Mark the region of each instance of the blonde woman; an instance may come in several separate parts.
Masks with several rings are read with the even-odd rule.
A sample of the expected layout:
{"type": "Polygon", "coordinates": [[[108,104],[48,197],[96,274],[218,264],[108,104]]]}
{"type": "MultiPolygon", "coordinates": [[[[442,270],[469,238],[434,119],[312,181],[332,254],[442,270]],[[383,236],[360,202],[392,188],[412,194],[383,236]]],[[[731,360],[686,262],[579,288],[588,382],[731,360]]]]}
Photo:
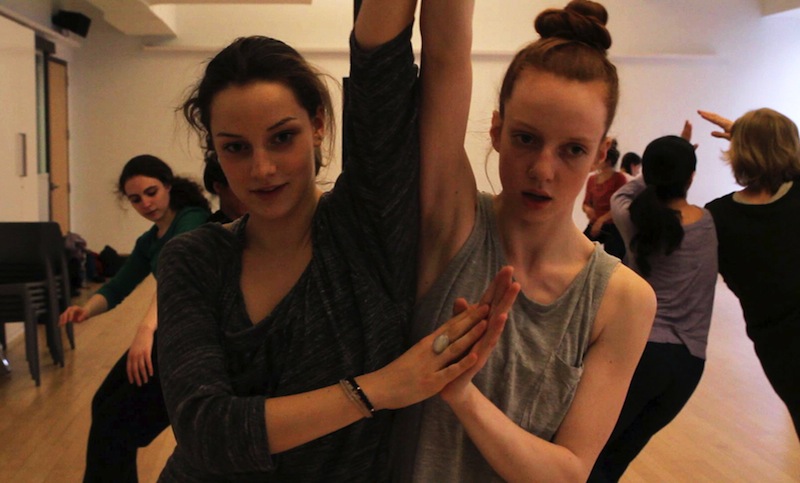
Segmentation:
{"type": "Polygon", "coordinates": [[[711,133],[714,137],[731,140],[730,148],[724,154],[736,180],[744,188],[708,203],[706,207],[712,214],[717,229],[719,262],[719,270],[729,288],[739,299],[743,310],[748,337],[753,341],[755,350],[768,379],[789,410],[796,431],[800,437],[800,356],[797,351],[800,346],[800,248],[800,184],[796,184],[800,175],[800,141],[796,124],[786,116],[771,109],[763,108],[746,113],[734,122],[714,113],[699,110],[700,116],[723,129],[711,133]]]}

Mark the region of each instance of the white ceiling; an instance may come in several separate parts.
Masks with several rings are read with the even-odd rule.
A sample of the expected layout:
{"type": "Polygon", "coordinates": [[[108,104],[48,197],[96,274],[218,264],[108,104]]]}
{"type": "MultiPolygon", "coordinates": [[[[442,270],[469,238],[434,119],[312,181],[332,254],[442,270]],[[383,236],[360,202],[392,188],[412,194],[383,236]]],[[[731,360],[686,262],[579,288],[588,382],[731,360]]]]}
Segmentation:
{"type": "MultiPolygon", "coordinates": [[[[176,22],[179,9],[183,6],[194,4],[231,4],[311,4],[313,0],[84,0],[103,12],[105,20],[124,34],[133,36],[173,38],[177,36],[176,22]]],[[[776,15],[800,17],[800,0],[759,0],[761,12],[765,16],[776,15]]]]}
{"type": "Polygon", "coordinates": [[[176,37],[177,33],[175,26],[177,10],[181,5],[198,4],[311,4],[313,0],[85,0],[103,12],[104,18],[111,25],[126,35],[137,36],[176,37]]]}

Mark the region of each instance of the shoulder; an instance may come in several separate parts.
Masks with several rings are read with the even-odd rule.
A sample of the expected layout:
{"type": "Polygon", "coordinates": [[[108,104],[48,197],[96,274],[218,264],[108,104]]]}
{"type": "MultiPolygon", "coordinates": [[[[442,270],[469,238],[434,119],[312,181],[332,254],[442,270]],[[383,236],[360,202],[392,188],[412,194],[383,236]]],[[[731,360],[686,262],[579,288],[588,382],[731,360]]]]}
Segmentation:
{"type": "Polygon", "coordinates": [[[619,330],[649,334],[650,329],[655,315],[657,305],[655,292],[647,281],[623,264],[619,262],[612,273],[610,278],[598,312],[597,321],[595,332],[610,330],[614,331],[619,330]]]}
{"type": "Polygon", "coordinates": [[[711,211],[706,207],[701,207],[697,207],[701,212],[700,222],[702,226],[707,226],[714,227],[714,220],[711,211]]]}
{"type": "Polygon", "coordinates": [[[200,207],[190,206],[191,207],[186,207],[180,210],[176,215],[175,223],[183,225],[192,224],[199,226],[207,222],[210,215],[210,212],[204,208],[200,207]]]}
{"type": "Polygon", "coordinates": [[[169,241],[163,249],[162,259],[168,259],[172,261],[189,260],[193,261],[201,260],[205,263],[211,260],[224,258],[224,254],[233,250],[239,245],[236,237],[231,230],[220,224],[212,223],[200,226],[194,230],[183,233],[169,241]]]}
{"type": "Polygon", "coordinates": [[[138,249],[142,249],[152,244],[156,240],[157,228],[154,224],[153,226],[138,237],[136,241],[134,250],[138,249]]]}
{"type": "Polygon", "coordinates": [[[732,197],[734,193],[731,193],[715,199],[709,202],[704,207],[709,210],[712,214],[715,214],[721,210],[723,210],[730,206],[733,201],[732,197]]]}

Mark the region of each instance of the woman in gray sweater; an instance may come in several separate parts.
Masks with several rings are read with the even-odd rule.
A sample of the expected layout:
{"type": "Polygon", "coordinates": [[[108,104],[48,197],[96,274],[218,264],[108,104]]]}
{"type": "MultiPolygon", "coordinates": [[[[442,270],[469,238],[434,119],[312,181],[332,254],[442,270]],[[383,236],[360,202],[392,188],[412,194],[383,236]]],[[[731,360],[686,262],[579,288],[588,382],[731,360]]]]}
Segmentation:
{"type": "Polygon", "coordinates": [[[688,203],[686,197],[694,175],[696,164],[695,148],[686,140],[677,136],[666,136],[655,140],[648,145],[642,157],[643,174],[619,189],[611,198],[612,215],[629,250],[627,263],[648,281],[655,291],[658,303],[655,319],[645,350],[635,372],[616,426],[594,466],[590,481],[617,481],[653,435],[670,422],[682,409],[699,383],[704,368],[707,340],[711,318],[717,274],[717,245],[713,219],[707,210],[688,203]]]}

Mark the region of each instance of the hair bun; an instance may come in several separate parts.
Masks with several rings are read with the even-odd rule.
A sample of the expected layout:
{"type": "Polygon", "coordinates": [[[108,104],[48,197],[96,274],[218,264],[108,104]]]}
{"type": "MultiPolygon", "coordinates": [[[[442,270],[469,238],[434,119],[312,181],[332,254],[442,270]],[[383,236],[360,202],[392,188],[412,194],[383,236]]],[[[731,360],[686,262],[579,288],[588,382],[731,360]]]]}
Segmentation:
{"type": "Polygon", "coordinates": [[[609,49],[611,45],[611,36],[605,26],[608,20],[607,10],[601,4],[588,0],[573,0],[563,9],[548,9],[540,13],[534,21],[534,28],[542,38],[558,38],[582,42],[602,51],[609,49]]]}

